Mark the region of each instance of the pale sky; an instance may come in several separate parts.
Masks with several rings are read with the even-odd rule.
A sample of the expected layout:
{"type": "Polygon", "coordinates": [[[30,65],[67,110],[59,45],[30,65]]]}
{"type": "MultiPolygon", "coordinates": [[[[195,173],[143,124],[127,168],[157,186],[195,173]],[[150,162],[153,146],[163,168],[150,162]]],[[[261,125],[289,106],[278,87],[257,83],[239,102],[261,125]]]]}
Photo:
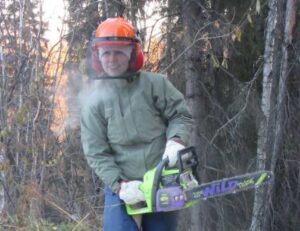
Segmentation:
{"type": "Polygon", "coordinates": [[[64,0],[44,0],[43,3],[44,20],[48,22],[48,30],[45,35],[50,41],[50,43],[54,43],[57,42],[60,37],[60,35],[62,28],[62,20],[67,11],[63,9],[65,9],[64,0]]]}
{"type": "MultiPolygon", "coordinates": [[[[44,20],[48,22],[48,30],[45,34],[46,38],[50,40],[50,44],[54,44],[60,39],[60,35],[62,28],[62,19],[66,16],[67,12],[65,4],[65,0],[43,0],[43,4],[44,20]]],[[[161,4],[159,3],[152,2],[145,5],[148,19],[146,25],[147,29],[147,33],[150,33],[152,27],[154,27],[152,36],[156,37],[160,37],[160,27],[163,20],[161,20],[159,15],[153,13],[153,10],[157,8],[161,4]]],[[[67,32],[65,31],[62,33],[64,34],[67,32]]],[[[63,29],[66,30],[66,27],[63,29]]]]}

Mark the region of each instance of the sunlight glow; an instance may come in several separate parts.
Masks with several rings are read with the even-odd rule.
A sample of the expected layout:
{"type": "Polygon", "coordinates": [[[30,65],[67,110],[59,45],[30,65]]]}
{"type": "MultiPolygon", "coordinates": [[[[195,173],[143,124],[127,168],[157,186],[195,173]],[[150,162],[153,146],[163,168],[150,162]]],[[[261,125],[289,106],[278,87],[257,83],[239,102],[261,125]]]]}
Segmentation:
{"type": "Polygon", "coordinates": [[[63,20],[66,16],[66,13],[64,0],[44,0],[43,3],[44,20],[48,23],[48,29],[45,34],[46,38],[50,40],[48,41],[53,44],[58,41],[61,37],[61,33],[63,29],[63,20]]]}

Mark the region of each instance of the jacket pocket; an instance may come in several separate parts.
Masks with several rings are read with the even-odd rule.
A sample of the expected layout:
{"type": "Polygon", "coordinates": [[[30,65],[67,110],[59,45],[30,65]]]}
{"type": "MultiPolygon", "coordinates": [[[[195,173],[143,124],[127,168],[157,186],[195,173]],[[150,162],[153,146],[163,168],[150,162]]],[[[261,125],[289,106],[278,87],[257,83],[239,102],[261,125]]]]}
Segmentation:
{"type": "Polygon", "coordinates": [[[105,107],[105,115],[107,122],[107,132],[108,142],[111,143],[125,144],[125,138],[123,137],[126,137],[123,118],[121,113],[120,108],[108,106],[110,107],[105,107]]]}
{"type": "Polygon", "coordinates": [[[150,100],[147,100],[145,95],[141,94],[139,96],[134,98],[132,101],[133,118],[136,126],[136,128],[140,136],[144,141],[149,142],[153,140],[155,138],[165,133],[166,129],[166,125],[160,113],[154,106],[154,104],[147,102],[150,100]]]}

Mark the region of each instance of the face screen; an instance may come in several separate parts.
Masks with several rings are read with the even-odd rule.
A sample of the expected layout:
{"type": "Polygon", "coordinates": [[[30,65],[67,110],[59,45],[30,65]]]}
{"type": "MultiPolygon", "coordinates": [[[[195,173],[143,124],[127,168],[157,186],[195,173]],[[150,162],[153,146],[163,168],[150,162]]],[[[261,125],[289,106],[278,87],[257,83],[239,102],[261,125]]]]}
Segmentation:
{"type": "Polygon", "coordinates": [[[140,45],[137,40],[134,40],[126,38],[126,40],[122,40],[120,37],[121,41],[114,37],[116,39],[112,40],[109,38],[94,38],[92,42],[92,67],[98,77],[102,77],[105,78],[110,77],[123,78],[137,72],[142,68],[144,60],[143,53],[140,45]]]}

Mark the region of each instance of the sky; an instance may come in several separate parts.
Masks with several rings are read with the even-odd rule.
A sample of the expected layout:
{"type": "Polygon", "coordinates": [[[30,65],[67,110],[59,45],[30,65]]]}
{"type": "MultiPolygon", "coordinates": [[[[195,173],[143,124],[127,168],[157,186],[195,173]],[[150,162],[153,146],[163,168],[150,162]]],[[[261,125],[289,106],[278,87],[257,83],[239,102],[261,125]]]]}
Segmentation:
{"type": "MultiPolygon", "coordinates": [[[[50,44],[54,44],[59,40],[61,36],[60,35],[62,28],[62,19],[67,16],[66,15],[67,11],[65,6],[64,0],[43,0],[43,4],[44,20],[48,22],[49,26],[48,25],[48,30],[45,35],[49,40],[50,44]]],[[[157,7],[156,4],[160,5],[157,3],[149,3],[146,5],[148,18],[147,25],[147,30],[149,34],[151,30],[151,27],[155,25],[154,30],[152,36],[158,36],[160,31],[159,28],[161,24],[162,20],[158,19],[161,17],[157,14],[153,14],[153,10],[157,7]]]]}
{"type": "Polygon", "coordinates": [[[60,33],[62,29],[62,20],[64,16],[64,15],[67,11],[63,9],[65,8],[64,4],[64,0],[44,0],[43,3],[43,9],[45,22],[46,21],[49,23],[48,30],[45,35],[49,40],[53,44],[58,41],[60,37],[60,33]]]}

